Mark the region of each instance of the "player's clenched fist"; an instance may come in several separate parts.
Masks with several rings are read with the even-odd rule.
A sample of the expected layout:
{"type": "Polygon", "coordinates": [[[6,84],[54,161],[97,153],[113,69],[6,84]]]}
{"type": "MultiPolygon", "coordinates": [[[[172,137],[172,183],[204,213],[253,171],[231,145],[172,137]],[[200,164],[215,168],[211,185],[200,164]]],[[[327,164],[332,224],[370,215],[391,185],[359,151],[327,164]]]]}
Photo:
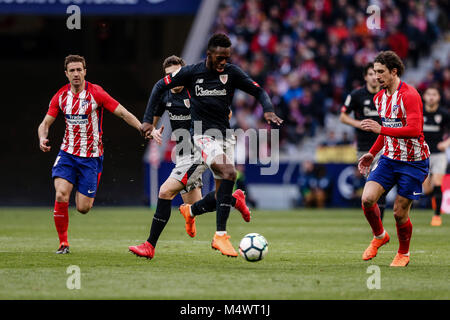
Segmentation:
{"type": "Polygon", "coordinates": [[[44,152],[46,152],[50,151],[51,147],[46,144],[50,141],[49,140],[45,138],[41,138],[43,139],[40,139],[40,149],[44,152]]]}

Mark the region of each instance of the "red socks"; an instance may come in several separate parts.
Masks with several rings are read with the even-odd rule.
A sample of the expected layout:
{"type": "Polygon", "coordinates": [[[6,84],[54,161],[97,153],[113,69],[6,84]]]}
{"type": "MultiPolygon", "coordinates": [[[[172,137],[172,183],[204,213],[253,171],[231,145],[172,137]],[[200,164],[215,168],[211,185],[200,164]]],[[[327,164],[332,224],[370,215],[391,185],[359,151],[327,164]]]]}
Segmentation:
{"type": "Polygon", "coordinates": [[[370,225],[375,236],[378,236],[382,234],[384,230],[380,216],[380,210],[378,206],[378,204],[376,204],[370,208],[368,208],[362,207],[366,218],[370,225]]]}
{"type": "Polygon", "coordinates": [[[398,253],[405,254],[409,252],[410,241],[412,233],[412,224],[409,218],[408,218],[407,222],[401,225],[397,224],[396,223],[398,238],[400,243],[398,253]]]}
{"type": "Polygon", "coordinates": [[[56,229],[57,230],[60,242],[61,243],[63,242],[68,243],[67,236],[68,225],[69,221],[68,210],[68,202],[59,202],[55,201],[54,212],[54,218],[56,229]]]}

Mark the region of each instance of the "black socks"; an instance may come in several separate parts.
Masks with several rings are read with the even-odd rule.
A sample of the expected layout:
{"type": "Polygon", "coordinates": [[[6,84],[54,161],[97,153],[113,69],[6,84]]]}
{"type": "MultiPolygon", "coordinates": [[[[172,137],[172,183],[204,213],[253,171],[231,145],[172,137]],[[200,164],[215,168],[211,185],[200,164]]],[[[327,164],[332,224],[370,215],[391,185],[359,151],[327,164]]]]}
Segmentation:
{"type": "Polygon", "coordinates": [[[147,241],[155,247],[160,235],[165,227],[170,217],[171,213],[171,204],[172,200],[169,200],[158,198],[157,206],[156,211],[154,215],[150,231],[150,235],[147,241]]]}
{"type": "Polygon", "coordinates": [[[435,209],[435,215],[439,215],[441,214],[441,210],[442,194],[441,186],[434,186],[432,196],[434,197],[435,201],[436,208],[435,209]]]}
{"type": "Polygon", "coordinates": [[[235,182],[231,180],[227,180],[223,179],[217,193],[217,203],[216,210],[217,214],[216,219],[216,224],[217,228],[216,231],[226,231],[226,225],[229,215],[231,207],[232,197],[233,199],[232,193],[235,182]]]}
{"type": "MultiPolygon", "coordinates": [[[[209,212],[215,211],[217,206],[217,202],[215,198],[215,190],[213,190],[200,200],[195,203],[191,206],[191,211],[194,216],[200,215],[209,212]]],[[[236,199],[232,195],[231,201],[231,205],[234,207],[236,203],[236,199]]]]}

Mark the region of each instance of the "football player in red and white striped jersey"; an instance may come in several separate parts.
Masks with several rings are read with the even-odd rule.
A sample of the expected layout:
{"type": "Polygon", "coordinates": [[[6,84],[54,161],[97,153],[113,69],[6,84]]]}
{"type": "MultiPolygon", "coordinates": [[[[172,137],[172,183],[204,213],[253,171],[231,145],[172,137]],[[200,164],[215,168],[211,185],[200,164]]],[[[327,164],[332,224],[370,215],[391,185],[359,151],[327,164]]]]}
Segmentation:
{"type": "Polygon", "coordinates": [[[64,115],[66,126],[64,137],[59,153],[53,166],[52,173],[56,194],[54,209],[54,219],[60,242],[60,246],[57,253],[69,253],[69,247],[67,238],[69,198],[74,185],[78,188],[75,197],[77,210],[81,213],[85,214],[92,208],[102,170],[103,153],[102,132],[103,109],[106,109],[122,119],[141,133],[141,122],[98,85],[85,81],[86,71],[85,59],[77,55],[68,55],[65,60],[65,74],[70,82],[56,93],[51,100],[48,111],[38,129],[40,148],[44,153],[50,151],[48,136],[49,129],[60,112],[64,115]]]}
{"type": "Polygon", "coordinates": [[[422,184],[429,172],[429,148],[424,139],[423,128],[423,111],[421,98],[416,89],[402,81],[400,77],[404,70],[404,66],[400,58],[393,51],[385,51],[378,54],[374,61],[374,70],[382,89],[374,96],[374,102],[382,121],[381,125],[374,120],[366,119],[361,122],[361,129],[379,134],[378,138],[368,153],[360,157],[358,166],[361,173],[367,173],[375,155],[383,148],[383,153],[377,166],[370,174],[362,195],[362,207],[374,234],[374,238],[369,246],[363,254],[363,260],[370,260],[376,256],[378,248],[385,244],[389,241],[389,236],[383,227],[379,214],[379,209],[376,203],[379,197],[385,192],[389,192],[395,184],[398,188],[394,206],[394,214],[400,246],[391,266],[400,267],[406,266],[410,259],[409,246],[412,233],[412,225],[409,217],[409,213],[413,200],[419,199],[422,194],[422,184]]]}

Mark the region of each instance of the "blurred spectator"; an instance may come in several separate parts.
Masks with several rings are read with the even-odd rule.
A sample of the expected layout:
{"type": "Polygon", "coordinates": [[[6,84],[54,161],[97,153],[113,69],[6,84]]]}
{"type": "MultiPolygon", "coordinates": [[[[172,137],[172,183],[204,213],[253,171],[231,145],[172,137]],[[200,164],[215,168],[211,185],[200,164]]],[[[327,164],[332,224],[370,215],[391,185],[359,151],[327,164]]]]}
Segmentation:
{"type": "Polygon", "coordinates": [[[354,168],[354,173],[350,178],[350,182],[353,190],[351,198],[352,206],[356,207],[360,207],[361,205],[361,198],[362,194],[366,181],[365,177],[360,173],[357,167],[354,168]]]}
{"type": "Polygon", "coordinates": [[[327,196],[329,193],[330,183],[329,179],[326,175],[326,168],[322,165],[316,165],[310,161],[303,161],[301,171],[298,183],[300,192],[302,199],[301,204],[307,207],[323,208],[326,206],[327,196]]]}

